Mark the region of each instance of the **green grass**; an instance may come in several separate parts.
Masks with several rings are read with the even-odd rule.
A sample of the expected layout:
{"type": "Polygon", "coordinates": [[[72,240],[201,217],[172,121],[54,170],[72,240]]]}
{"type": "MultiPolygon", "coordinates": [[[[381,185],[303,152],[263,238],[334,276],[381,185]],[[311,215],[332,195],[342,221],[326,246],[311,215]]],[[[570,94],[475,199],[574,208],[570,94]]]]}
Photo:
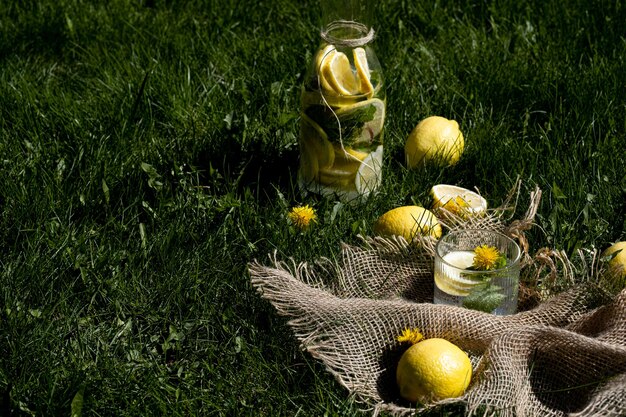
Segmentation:
{"type": "Polygon", "coordinates": [[[603,248],[626,237],[626,40],[623,33],[626,9],[620,2],[570,0],[559,2],[383,2],[375,7],[376,49],[386,78],[388,119],[386,123],[384,181],[381,192],[360,207],[336,206],[334,201],[300,196],[295,185],[299,91],[307,64],[318,44],[318,2],[155,1],[33,1],[1,3],[0,19],[0,415],[69,415],[77,393],[83,393],[82,415],[266,415],[358,415],[358,408],[321,365],[300,351],[284,320],[251,287],[245,264],[254,258],[266,261],[270,252],[304,261],[337,254],[341,241],[357,242],[357,233],[370,234],[373,221],[386,210],[408,203],[427,204],[430,186],[443,182],[479,188],[493,206],[499,204],[519,176],[524,179],[520,206],[524,207],[535,184],[544,191],[536,228],[530,233],[533,251],[547,245],[571,252],[578,248],[603,248]],[[403,143],[414,124],[432,113],[458,120],[468,142],[465,154],[455,167],[407,171],[403,163],[403,143]],[[305,202],[317,209],[320,222],[306,234],[295,233],[286,220],[287,209],[305,202]]]}

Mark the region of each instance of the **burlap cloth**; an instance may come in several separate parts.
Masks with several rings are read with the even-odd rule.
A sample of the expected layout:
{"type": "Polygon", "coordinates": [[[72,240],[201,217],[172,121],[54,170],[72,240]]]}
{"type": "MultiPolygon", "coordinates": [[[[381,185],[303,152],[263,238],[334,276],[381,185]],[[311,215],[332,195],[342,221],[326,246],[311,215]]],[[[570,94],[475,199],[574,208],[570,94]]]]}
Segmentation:
{"type": "Polygon", "coordinates": [[[402,239],[364,238],[361,246],[343,244],[337,261],[322,259],[312,264],[280,261],[273,255],[270,267],[255,260],[248,265],[253,286],[285,317],[303,349],[322,362],[339,383],[373,416],[385,411],[391,415],[404,416],[452,403],[464,404],[466,415],[534,416],[626,416],[626,290],[610,293],[598,284],[606,275],[594,251],[579,251],[574,261],[560,252],[544,248],[531,257],[524,232],[532,225],[541,193],[534,190],[524,219],[510,221],[502,215],[517,203],[508,200],[485,217],[468,220],[448,217],[444,221],[448,229],[468,227],[497,230],[517,239],[525,252],[521,276],[520,308],[535,307],[510,316],[498,316],[461,308],[432,304],[434,239],[423,238],[417,246],[402,239]],[[468,353],[472,361],[474,373],[470,386],[462,397],[424,405],[409,404],[399,397],[395,381],[396,364],[406,346],[396,342],[396,336],[408,327],[420,329],[426,338],[439,337],[450,340],[468,353]]]}

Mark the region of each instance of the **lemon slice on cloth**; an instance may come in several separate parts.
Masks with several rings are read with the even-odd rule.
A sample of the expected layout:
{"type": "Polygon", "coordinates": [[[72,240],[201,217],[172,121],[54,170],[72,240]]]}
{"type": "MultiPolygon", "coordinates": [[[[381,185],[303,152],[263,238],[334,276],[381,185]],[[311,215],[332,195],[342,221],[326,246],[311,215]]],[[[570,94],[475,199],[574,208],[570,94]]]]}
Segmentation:
{"type": "Polygon", "coordinates": [[[441,208],[459,216],[474,215],[482,213],[487,210],[487,201],[480,195],[468,189],[457,186],[445,184],[439,184],[432,187],[430,193],[433,199],[433,210],[441,208]]]}
{"type": "Polygon", "coordinates": [[[370,77],[370,72],[369,65],[367,61],[366,51],[362,48],[358,47],[353,50],[353,56],[359,83],[359,90],[361,94],[364,94],[369,96],[373,95],[374,88],[371,82],[370,77]]]}
{"type": "Polygon", "coordinates": [[[367,195],[378,188],[382,180],[383,147],[383,146],[379,145],[376,150],[364,158],[356,174],[355,181],[356,190],[363,195],[367,195]]]}
{"type": "Polygon", "coordinates": [[[335,50],[330,52],[323,58],[320,70],[319,75],[323,89],[331,88],[330,92],[341,95],[349,96],[358,94],[358,83],[347,56],[343,53],[335,50]]]}

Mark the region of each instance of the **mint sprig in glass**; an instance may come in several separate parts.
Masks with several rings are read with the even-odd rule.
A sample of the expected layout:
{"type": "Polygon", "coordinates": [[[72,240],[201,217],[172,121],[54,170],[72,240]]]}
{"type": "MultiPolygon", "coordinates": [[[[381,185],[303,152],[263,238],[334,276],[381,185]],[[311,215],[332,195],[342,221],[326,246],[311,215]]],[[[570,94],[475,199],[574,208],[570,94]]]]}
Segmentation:
{"type": "Polygon", "coordinates": [[[492,312],[503,302],[506,297],[503,293],[503,288],[493,282],[496,275],[486,272],[505,268],[507,261],[506,257],[494,246],[483,245],[474,248],[474,262],[468,269],[474,271],[487,271],[483,274],[474,275],[474,279],[478,279],[482,282],[476,285],[463,300],[463,306],[470,309],[488,312],[492,312]]]}

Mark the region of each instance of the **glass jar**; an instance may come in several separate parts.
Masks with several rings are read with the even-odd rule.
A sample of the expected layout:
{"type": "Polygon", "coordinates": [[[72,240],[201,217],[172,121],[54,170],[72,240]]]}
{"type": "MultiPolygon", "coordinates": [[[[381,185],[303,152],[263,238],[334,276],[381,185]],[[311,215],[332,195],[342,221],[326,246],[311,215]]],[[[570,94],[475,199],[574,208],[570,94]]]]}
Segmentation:
{"type": "Polygon", "coordinates": [[[300,131],[299,137],[300,159],[298,182],[301,189],[324,195],[335,195],[345,202],[368,196],[379,187],[382,180],[383,138],[386,104],[381,66],[371,45],[374,38],[374,30],[365,24],[349,20],[335,20],[325,26],[321,32],[322,41],[309,66],[301,94],[300,131]]]}

